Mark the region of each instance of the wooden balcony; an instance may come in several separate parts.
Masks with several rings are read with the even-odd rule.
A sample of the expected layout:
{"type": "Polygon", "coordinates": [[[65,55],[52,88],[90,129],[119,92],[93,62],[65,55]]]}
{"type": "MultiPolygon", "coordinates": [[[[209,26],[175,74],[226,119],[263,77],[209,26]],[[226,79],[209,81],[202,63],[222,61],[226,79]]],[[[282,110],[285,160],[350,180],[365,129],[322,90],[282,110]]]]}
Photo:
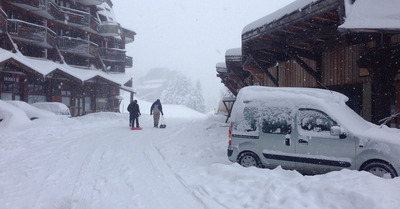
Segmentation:
{"type": "Polygon", "coordinates": [[[60,37],[59,36],[60,46],[60,50],[66,52],[83,56],[91,57],[95,57],[98,53],[98,45],[94,43],[87,39],[76,38],[64,36],[60,37]]]}
{"type": "Polygon", "coordinates": [[[114,22],[109,22],[105,21],[100,23],[98,30],[99,33],[105,36],[117,36],[121,34],[120,27],[118,23],[114,22]]]}
{"type": "Polygon", "coordinates": [[[23,4],[34,7],[41,7],[39,6],[44,5],[47,0],[10,0],[11,3],[23,4]]]}
{"type": "Polygon", "coordinates": [[[37,44],[42,44],[46,43],[53,47],[57,45],[58,41],[57,41],[55,32],[44,26],[31,23],[15,19],[10,19],[8,20],[7,21],[7,30],[12,37],[22,41],[30,42],[31,43],[33,42],[37,44]]]}
{"type": "Polygon", "coordinates": [[[90,20],[91,18],[89,13],[78,10],[73,9],[65,7],[59,7],[59,11],[63,13],[65,23],[66,22],[81,25],[90,27],[90,20]]]}
{"type": "Polygon", "coordinates": [[[62,7],[58,5],[52,0],[30,0],[32,1],[24,0],[12,0],[14,4],[24,9],[32,12],[38,15],[44,16],[48,18],[52,17],[57,20],[71,24],[73,26],[87,26],[82,28],[85,30],[92,29],[92,32],[98,30],[99,20],[95,17],[94,17],[88,12],[84,10],[70,8],[66,7],[62,7]]]}
{"type": "Polygon", "coordinates": [[[93,5],[98,5],[103,3],[107,0],[77,0],[77,2],[81,3],[81,4],[90,6],[93,5]]]}
{"type": "Polygon", "coordinates": [[[125,68],[132,68],[133,66],[133,58],[129,56],[126,56],[125,63],[125,68]]]}
{"type": "Polygon", "coordinates": [[[69,24],[73,24],[81,26],[87,26],[85,27],[90,28],[94,31],[97,31],[100,23],[99,23],[98,19],[94,17],[88,12],[75,9],[73,9],[65,7],[55,6],[58,7],[53,9],[54,6],[51,7],[51,14],[56,17],[56,19],[69,23],[69,24]]]}
{"type": "Polygon", "coordinates": [[[106,61],[115,62],[125,62],[126,58],[126,51],[121,49],[107,48],[99,48],[99,54],[102,59],[106,61]]]}
{"type": "Polygon", "coordinates": [[[125,28],[122,28],[123,31],[125,36],[125,44],[128,44],[134,42],[134,38],[135,40],[134,36],[137,34],[133,31],[125,28]]]}

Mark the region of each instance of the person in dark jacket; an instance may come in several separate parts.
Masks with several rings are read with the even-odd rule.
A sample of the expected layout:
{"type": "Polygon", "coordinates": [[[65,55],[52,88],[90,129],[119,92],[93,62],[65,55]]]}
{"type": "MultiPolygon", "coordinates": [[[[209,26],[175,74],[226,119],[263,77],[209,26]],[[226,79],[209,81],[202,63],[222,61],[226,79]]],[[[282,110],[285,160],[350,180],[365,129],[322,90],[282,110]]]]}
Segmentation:
{"type": "Polygon", "coordinates": [[[130,115],[130,123],[129,123],[131,128],[134,127],[134,124],[136,120],[136,127],[140,127],[139,125],[139,121],[138,119],[141,114],[140,111],[139,104],[138,106],[137,100],[132,100],[130,104],[128,106],[127,110],[129,111],[130,115]]]}
{"type": "Polygon", "coordinates": [[[158,125],[160,117],[160,112],[163,116],[163,112],[161,103],[159,99],[157,99],[152,105],[150,111],[150,115],[153,115],[154,123],[154,127],[157,128],[158,128],[158,125]]]}

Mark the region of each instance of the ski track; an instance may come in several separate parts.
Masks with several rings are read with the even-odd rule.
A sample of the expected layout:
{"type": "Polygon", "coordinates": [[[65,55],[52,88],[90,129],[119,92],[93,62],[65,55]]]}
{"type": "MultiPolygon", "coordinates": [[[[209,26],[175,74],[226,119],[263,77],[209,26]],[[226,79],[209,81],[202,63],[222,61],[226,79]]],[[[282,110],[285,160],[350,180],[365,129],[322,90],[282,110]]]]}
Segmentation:
{"type": "MultiPolygon", "coordinates": [[[[115,208],[121,209],[140,208],[193,208],[226,208],[201,188],[188,184],[183,177],[174,171],[163,154],[160,145],[165,144],[177,137],[186,129],[193,128],[190,120],[180,119],[168,125],[166,129],[159,129],[151,127],[153,117],[147,116],[141,117],[141,124],[145,125],[141,131],[131,131],[127,126],[128,115],[124,115],[120,120],[113,119],[113,124],[103,125],[85,123],[85,119],[73,119],[70,125],[74,127],[64,131],[61,126],[52,126],[43,134],[37,129],[23,131],[12,139],[19,138],[14,147],[1,148],[12,154],[8,149],[26,149],[26,156],[6,156],[13,162],[22,162],[18,165],[3,166],[15,170],[22,170],[27,182],[18,182],[18,186],[14,192],[23,188],[25,184],[41,189],[39,193],[33,195],[25,202],[26,208],[41,209],[47,209],[58,208],[62,209],[115,208]],[[34,163],[39,161],[58,166],[52,167],[40,167],[34,163]],[[119,193],[124,193],[123,197],[129,196],[130,198],[118,198],[119,193]],[[39,153],[33,153],[29,150],[43,150],[39,153]],[[62,194],[53,194],[52,191],[62,191],[62,194]],[[86,129],[94,130],[88,136],[86,129]],[[176,206],[178,198],[181,202],[176,206]],[[29,181],[34,178],[35,182],[29,181]]],[[[102,121],[98,123],[107,123],[107,121],[102,121]]],[[[8,208],[13,208],[11,204],[8,208]]]]}

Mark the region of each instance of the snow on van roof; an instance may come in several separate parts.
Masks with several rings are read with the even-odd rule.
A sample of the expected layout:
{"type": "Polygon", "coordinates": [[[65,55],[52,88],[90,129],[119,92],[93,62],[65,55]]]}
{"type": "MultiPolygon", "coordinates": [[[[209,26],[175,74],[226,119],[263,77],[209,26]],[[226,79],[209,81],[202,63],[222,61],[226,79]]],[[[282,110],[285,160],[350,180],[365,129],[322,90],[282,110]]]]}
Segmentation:
{"type": "Polygon", "coordinates": [[[311,98],[315,98],[324,100],[330,102],[340,103],[344,103],[348,101],[348,97],[340,93],[333,91],[323,89],[309,88],[282,87],[276,87],[254,86],[249,86],[241,89],[237,98],[237,102],[245,102],[253,100],[258,101],[267,100],[272,98],[277,99],[282,98],[293,98],[297,100],[295,101],[307,100],[311,98]]]}

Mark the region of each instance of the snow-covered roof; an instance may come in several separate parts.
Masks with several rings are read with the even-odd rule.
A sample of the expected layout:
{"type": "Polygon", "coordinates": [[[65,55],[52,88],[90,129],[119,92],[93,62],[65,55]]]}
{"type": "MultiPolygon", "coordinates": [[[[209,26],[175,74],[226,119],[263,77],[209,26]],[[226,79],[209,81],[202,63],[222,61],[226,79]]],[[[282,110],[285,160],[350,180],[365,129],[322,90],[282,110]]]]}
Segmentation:
{"type": "Polygon", "coordinates": [[[379,0],[379,2],[375,0],[356,0],[353,5],[346,1],[346,18],[344,24],[338,27],[341,29],[356,29],[360,30],[365,29],[375,29],[396,30],[400,30],[400,0],[379,0]]]}
{"type": "Polygon", "coordinates": [[[251,31],[268,24],[283,17],[296,11],[302,10],[304,7],[314,2],[321,1],[319,0],[297,0],[280,9],[253,22],[244,27],[242,34],[244,34],[251,31]]]}
{"type": "Polygon", "coordinates": [[[228,49],[225,54],[225,56],[242,56],[242,49],[240,48],[231,48],[233,49],[228,49]]]}
{"type": "Polygon", "coordinates": [[[216,64],[216,68],[226,68],[226,63],[224,62],[220,62],[216,64]]]}
{"type": "Polygon", "coordinates": [[[13,59],[26,66],[34,70],[40,74],[46,76],[55,71],[59,70],[65,73],[74,77],[83,82],[87,81],[94,78],[98,76],[105,79],[120,85],[122,86],[129,81],[131,78],[125,74],[117,73],[113,74],[104,72],[99,70],[87,70],[67,65],[68,64],[63,64],[55,62],[49,60],[33,58],[24,56],[19,52],[13,53],[4,49],[0,49],[0,62],[3,62],[9,59],[13,59]]]}
{"type": "Polygon", "coordinates": [[[216,64],[217,72],[220,73],[227,73],[227,69],[226,64],[225,62],[220,62],[216,64]]]}
{"type": "MultiPolygon", "coordinates": [[[[376,0],[356,0],[352,5],[349,0],[344,0],[346,14],[345,23],[338,27],[341,29],[375,29],[396,30],[400,30],[400,0],[380,0],[378,4],[376,0]]],[[[248,33],[271,23],[281,18],[294,12],[303,10],[305,7],[321,0],[297,0],[284,7],[251,23],[244,27],[242,34],[248,33]]]]}

